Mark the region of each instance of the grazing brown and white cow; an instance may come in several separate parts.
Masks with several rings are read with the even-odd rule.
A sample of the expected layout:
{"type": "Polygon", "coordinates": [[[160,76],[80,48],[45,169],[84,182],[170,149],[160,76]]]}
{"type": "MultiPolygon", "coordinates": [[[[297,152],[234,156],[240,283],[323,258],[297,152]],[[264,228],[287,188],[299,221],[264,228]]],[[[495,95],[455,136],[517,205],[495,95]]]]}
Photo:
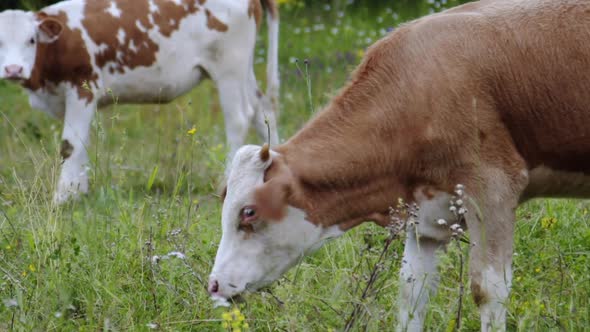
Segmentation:
{"type": "Polygon", "coordinates": [[[470,269],[472,294],[480,310],[482,330],[505,329],[506,310],[504,304],[508,297],[511,283],[515,210],[520,202],[539,196],[590,197],[590,53],[590,2],[577,0],[497,0],[475,2],[420,19],[401,27],[371,47],[349,83],[331,103],[289,141],[270,150],[254,146],[245,146],[238,151],[228,173],[227,189],[222,212],[222,237],[210,278],[209,291],[215,299],[227,299],[246,290],[254,290],[277,279],[304,255],[320,246],[322,242],[366,221],[387,225],[388,208],[400,198],[419,205],[418,225],[408,230],[401,273],[400,327],[413,331],[422,331],[426,305],[437,284],[436,251],[445,247],[452,235],[451,229],[438,222],[440,218],[453,220],[449,205],[455,185],[463,184],[469,197],[465,221],[470,233],[470,269]]]}
{"type": "Polygon", "coordinates": [[[52,5],[36,13],[14,10],[0,12],[0,78],[20,82],[28,93],[31,106],[64,119],[63,138],[61,152],[64,160],[55,198],[59,203],[88,190],[87,149],[90,125],[95,110],[116,100],[121,103],[153,103],[168,102],[188,91],[206,77],[212,78],[217,86],[225,118],[227,141],[230,148],[229,159],[242,144],[253,120],[259,136],[267,138],[266,118],[271,126],[270,142],[278,142],[273,109],[276,105],[279,85],[278,72],[278,11],[274,0],[71,0],[52,5]],[[268,88],[266,97],[259,91],[253,69],[253,60],[257,29],[265,7],[269,24],[268,88]]]}

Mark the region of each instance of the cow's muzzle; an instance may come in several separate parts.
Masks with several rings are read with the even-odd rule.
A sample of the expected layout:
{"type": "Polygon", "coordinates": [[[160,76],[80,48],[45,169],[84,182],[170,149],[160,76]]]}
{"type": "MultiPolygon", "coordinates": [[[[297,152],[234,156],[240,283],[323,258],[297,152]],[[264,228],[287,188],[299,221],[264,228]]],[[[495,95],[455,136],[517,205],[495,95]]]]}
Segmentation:
{"type": "Polygon", "coordinates": [[[24,79],[23,74],[23,67],[18,65],[9,65],[4,68],[5,76],[6,79],[13,80],[22,80],[24,79]]]}

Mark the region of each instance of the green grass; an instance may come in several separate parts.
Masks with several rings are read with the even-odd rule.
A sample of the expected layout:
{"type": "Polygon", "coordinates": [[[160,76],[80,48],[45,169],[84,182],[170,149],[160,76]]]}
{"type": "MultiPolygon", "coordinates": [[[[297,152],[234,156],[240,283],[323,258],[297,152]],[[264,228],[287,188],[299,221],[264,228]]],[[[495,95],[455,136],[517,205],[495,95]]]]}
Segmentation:
{"type": "MultiPolygon", "coordinates": [[[[90,195],[59,208],[50,204],[60,161],[58,155],[62,123],[29,108],[25,94],[18,88],[0,81],[0,301],[0,330],[43,331],[149,330],[148,324],[157,324],[161,330],[223,331],[222,318],[227,309],[213,309],[204,287],[220,236],[220,204],[216,191],[223,169],[225,151],[223,121],[214,85],[207,81],[188,95],[168,105],[136,106],[117,105],[99,113],[93,125],[93,142],[89,149],[92,162],[90,195]],[[162,256],[174,250],[186,254],[186,259],[171,258],[153,266],[152,255],[162,256]],[[194,136],[186,133],[194,126],[198,130],[194,136]]],[[[519,208],[513,288],[509,304],[509,330],[530,331],[581,331],[590,329],[590,209],[588,201],[538,200],[519,208]],[[558,221],[550,228],[545,218],[553,217],[558,221]]],[[[292,9],[283,11],[281,31],[282,110],[280,116],[281,138],[289,137],[312,116],[303,59],[310,59],[311,105],[319,110],[346,80],[368,44],[372,43],[389,27],[428,11],[427,5],[407,9],[400,5],[391,10],[354,8],[339,14],[339,8],[292,9]]],[[[272,287],[272,293],[249,294],[238,307],[253,331],[324,331],[341,329],[355,302],[387,234],[373,225],[365,225],[326,245],[272,287]]],[[[397,278],[402,245],[395,242],[378,285],[378,293],[364,302],[368,313],[359,321],[358,330],[389,331],[396,322],[397,278]]],[[[432,301],[427,319],[428,330],[445,331],[453,325],[458,300],[458,250],[454,247],[442,257],[440,294],[432,301]]],[[[478,312],[468,292],[465,302],[463,331],[479,330],[478,312]]],[[[257,64],[258,77],[264,78],[265,64],[257,64]]],[[[266,46],[262,42],[257,51],[261,57],[266,46]]],[[[253,134],[249,142],[259,143],[253,134]]]]}

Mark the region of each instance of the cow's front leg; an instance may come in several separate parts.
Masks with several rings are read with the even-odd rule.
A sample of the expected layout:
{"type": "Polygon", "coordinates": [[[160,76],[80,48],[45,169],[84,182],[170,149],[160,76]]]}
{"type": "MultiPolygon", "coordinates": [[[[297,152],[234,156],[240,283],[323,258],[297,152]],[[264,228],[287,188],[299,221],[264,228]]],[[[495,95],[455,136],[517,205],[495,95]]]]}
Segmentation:
{"type": "Polygon", "coordinates": [[[400,311],[398,331],[422,331],[427,305],[431,294],[436,292],[439,279],[437,270],[438,260],[436,254],[437,250],[445,248],[446,242],[425,238],[419,238],[413,229],[408,229],[400,275],[400,291],[401,295],[400,300],[400,311]]]}
{"type": "Polygon", "coordinates": [[[512,278],[512,263],[515,201],[510,204],[480,204],[481,216],[472,215],[467,220],[471,239],[470,262],[471,288],[473,298],[479,308],[481,320],[481,331],[506,331],[506,302],[509,296],[512,278]]]}
{"type": "Polygon", "coordinates": [[[484,169],[478,173],[482,180],[480,187],[474,186],[475,192],[474,199],[469,201],[472,206],[466,215],[466,219],[469,230],[471,243],[470,252],[470,270],[472,295],[479,308],[481,319],[481,331],[506,331],[506,303],[509,297],[512,278],[512,264],[515,212],[521,194],[528,182],[526,172],[519,172],[513,168],[506,168],[512,170],[515,174],[497,169],[484,169]]]}
{"type": "Polygon", "coordinates": [[[66,202],[69,198],[77,198],[80,194],[88,192],[88,177],[87,173],[88,161],[87,147],[89,142],[89,137],[90,127],[96,108],[96,103],[80,97],[75,91],[67,96],[64,123],[60,153],[63,159],[61,170],[57,187],[54,197],[54,201],[59,204],[66,202]]]}

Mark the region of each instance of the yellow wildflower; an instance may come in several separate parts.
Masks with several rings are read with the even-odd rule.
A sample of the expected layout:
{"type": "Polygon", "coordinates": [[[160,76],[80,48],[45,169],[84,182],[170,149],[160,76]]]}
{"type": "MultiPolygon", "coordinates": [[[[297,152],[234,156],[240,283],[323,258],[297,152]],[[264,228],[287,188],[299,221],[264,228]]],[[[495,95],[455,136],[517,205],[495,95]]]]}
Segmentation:
{"type": "Polygon", "coordinates": [[[222,315],[222,319],[225,321],[231,321],[232,319],[232,314],[229,312],[224,312],[222,315]]]}
{"type": "Polygon", "coordinates": [[[193,135],[197,132],[197,131],[196,127],[193,126],[192,128],[187,131],[187,134],[192,136],[193,135]]]}
{"type": "Polygon", "coordinates": [[[556,225],[557,221],[557,219],[553,217],[545,217],[541,219],[541,225],[543,229],[551,229],[556,225]]]}
{"type": "Polygon", "coordinates": [[[365,51],[363,49],[359,49],[357,52],[357,56],[360,58],[363,58],[365,54],[365,51]]]}
{"type": "Polygon", "coordinates": [[[26,277],[27,275],[27,271],[23,271],[21,274],[22,277],[26,277]]]}
{"type": "Polygon", "coordinates": [[[541,268],[539,267],[538,266],[535,270],[536,273],[540,273],[541,272],[541,268]]]}
{"type": "Polygon", "coordinates": [[[222,327],[227,330],[234,332],[240,332],[244,330],[248,329],[249,325],[245,321],[245,317],[237,307],[231,311],[222,313],[222,327]]]}
{"type": "Polygon", "coordinates": [[[31,263],[28,267],[31,272],[35,272],[36,270],[35,266],[32,264],[31,263]]]}

